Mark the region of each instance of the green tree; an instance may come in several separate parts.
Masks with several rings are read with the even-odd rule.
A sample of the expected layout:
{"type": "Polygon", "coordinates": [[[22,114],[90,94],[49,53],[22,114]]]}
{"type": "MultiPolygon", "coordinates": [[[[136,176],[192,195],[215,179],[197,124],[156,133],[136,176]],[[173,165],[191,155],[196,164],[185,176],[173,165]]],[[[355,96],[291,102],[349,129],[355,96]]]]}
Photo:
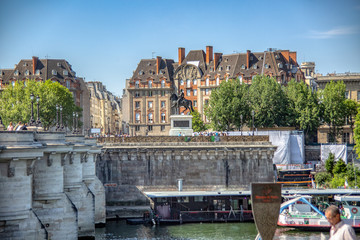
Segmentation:
{"type": "Polygon", "coordinates": [[[326,161],[325,162],[325,168],[328,173],[332,175],[330,176],[333,176],[333,171],[335,163],[335,158],[334,154],[333,154],[330,152],[328,157],[326,161]]]}
{"type": "Polygon", "coordinates": [[[335,82],[331,81],[330,83],[326,84],[325,89],[321,91],[321,95],[323,114],[323,119],[324,123],[328,124],[330,128],[330,137],[329,142],[336,142],[336,139],[341,131],[342,127],[345,122],[346,111],[345,100],[345,92],[346,88],[345,84],[341,81],[335,82]]]}
{"type": "Polygon", "coordinates": [[[288,103],[287,98],[284,92],[281,87],[281,85],[277,83],[275,79],[264,76],[258,76],[255,76],[249,89],[249,99],[251,108],[255,113],[255,127],[266,127],[285,126],[289,126],[288,116],[290,116],[288,110],[288,103]]]}
{"type": "Polygon", "coordinates": [[[326,172],[320,172],[315,175],[315,180],[318,185],[323,186],[327,185],[331,180],[332,179],[332,175],[330,173],[326,172]]]}
{"type": "Polygon", "coordinates": [[[230,80],[226,82],[222,82],[218,88],[213,90],[209,99],[209,104],[205,108],[205,114],[210,121],[210,125],[214,130],[223,131],[234,130],[235,128],[239,129],[241,124],[240,115],[244,116],[243,117],[243,122],[245,122],[249,115],[249,107],[247,98],[248,92],[248,85],[240,84],[239,78],[234,80],[230,80]]]}
{"type": "MultiPolygon", "coordinates": [[[[2,116],[5,126],[11,121],[15,123],[19,121],[28,122],[31,114],[31,105],[30,94],[40,97],[40,119],[44,128],[48,129],[56,124],[56,104],[62,105],[63,109],[62,113],[63,123],[66,126],[72,127],[72,113],[77,112],[81,115],[82,109],[76,106],[75,106],[71,92],[68,89],[57,82],[53,83],[52,81],[48,80],[44,82],[38,82],[30,80],[25,83],[21,81],[16,82],[15,86],[10,85],[3,90],[0,96],[0,115],[2,116]]],[[[34,101],[34,117],[36,120],[36,101],[34,101]]]]}
{"type": "Polygon", "coordinates": [[[301,82],[296,82],[293,78],[289,83],[287,87],[285,88],[285,92],[289,100],[289,106],[288,110],[291,117],[288,120],[290,125],[304,131],[306,135],[314,136],[315,135],[320,124],[320,109],[316,92],[313,92],[305,83],[301,82]]]}
{"type": "Polygon", "coordinates": [[[334,166],[333,171],[334,177],[337,174],[342,174],[342,173],[346,174],[347,168],[347,167],[345,163],[342,159],[339,159],[334,166]]]}
{"type": "Polygon", "coordinates": [[[355,121],[354,137],[355,145],[355,150],[357,155],[360,156],[360,107],[358,107],[357,110],[355,121]]]}
{"type": "Polygon", "coordinates": [[[334,175],[335,176],[331,179],[330,186],[332,188],[343,187],[345,183],[346,178],[346,174],[344,173],[340,173],[342,174],[338,174],[334,175]]]}
{"type": "Polygon", "coordinates": [[[204,123],[201,119],[201,117],[200,113],[196,110],[195,110],[191,112],[192,117],[193,115],[192,122],[192,127],[194,132],[198,132],[205,131],[207,129],[205,124],[204,123]]]}

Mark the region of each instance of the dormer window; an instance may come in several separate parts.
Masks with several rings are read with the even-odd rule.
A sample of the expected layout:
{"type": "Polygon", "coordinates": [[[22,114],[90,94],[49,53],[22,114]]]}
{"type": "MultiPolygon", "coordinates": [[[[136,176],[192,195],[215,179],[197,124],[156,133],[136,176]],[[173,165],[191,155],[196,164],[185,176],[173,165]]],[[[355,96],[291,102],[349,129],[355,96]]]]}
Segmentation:
{"type": "Polygon", "coordinates": [[[17,70],[15,70],[14,74],[15,76],[19,76],[19,71],[17,70]]]}
{"type": "Polygon", "coordinates": [[[245,65],[243,64],[242,63],[241,69],[245,69],[245,65]]]}
{"type": "Polygon", "coordinates": [[[160,70],[160,74],[165,74],[165,70],[160,70]]]}
{"type": "Polygon", "coordinates": [[[279,55],[275,55],[275,58],[278,59],[280,58],[279,55]]]}
{"type": "Polygon", "coordinates": [[[224,70],[223,69],[223,67],[221,66],[217,69],[220,71],[224,70]]]}
{"type": "Polygon", "coordinates": [[[225,58],[225,62],[228,62],[228,58],[225,58]]]}
{"type": "Polygon", "coordinates": [[[66,86],[69,90],[70,88],[70,80],[66,80],[66,86]]]}
{"type": "Polygon", "coordinates": [[[149,62],[148,61],[147,66],[151,66],[151,63],[149,62]]]}
{"type": "Polygon", "coordinates": [[[144,74],[143,70],[140,70],[139,73],[139,75],[143,75],[144,74]]]}
{"type": "Polygon", "coordinates": [[[40,71],[41,70],[37,69],[36,68],[35,75],[40,75],[40,71]]]}
{"type": "Polygon", "coordinates": [[[268,69],[269,67],[269,65],[267,64],[265,64],[265,68],[268,69]]]}
{"type": "Polygon", "coordinates": [[[283,68],[283,64],[282,63],[278,63],[278,67],[281,68],[283,68]]]}
{"type": "Polygon", "coordinates": [[[253,67],[253,69],[257,69],[257,64],[254,64],[253,67]]]}
{"type": "Polygon", "coordinates": [[[56,70],[52,70],[52,75],[57,75],[57,71],[56,70]]]}
{"type": "Polygon", "coordinates": [[[74,78],[76,74],[76,72],[75,71],[71,71],[71,72],[73,76],[74,78]]]}
{"type": "Polygon", "coordinates": [[[64,76],[68,76],[68,71],[66,70],[64,70],[63,73],[64,76]]]}
{"type": "Polygon", "coordinates": [[[26,70],[25,73],[26,76],[29,76],[30,74],[29,70],[26,70]]]}
{"type": "Polygon", "coordinates": [[[252,61],[253,60],[253,56],[250,56],[250,60],[252,61]]]}
{"type": "Polygon", "coordinates": [[[219,80],[219,76],[217,76],[216,79],[216,85],[219,85],[220,84],[219,80]]]}
{"type": "Polygon", "coordinates": [[[205,85],[208,86],[209,86],[209,78],[206,78],[205,85]]]}
{"type": "Polygon", "coordinates": [[[162,80],[161,83],[161,88],[165,88],[165,80],[162,80]]]}
{"type": "Polygon", "coordinates": [[[59,61],[57,64],[58,67],[61,67],[61,63],[59,61]]]}
{"type": "Polygon", "coordinates": [[[213,72],[214,68],[213,70],[213,67],[210,67],[210,71],[213,72]]]}
{"type": "Polygon", "coordinates": [[[151,79],[148,83],[148,87],[151,88],[152,88],[152,83],[151,79]]]}
{"type": "Polygon", "coordinates": [[[227,71],[231,70],[230,69],[230,65],[227,65],[226,68],[227,71]]]}

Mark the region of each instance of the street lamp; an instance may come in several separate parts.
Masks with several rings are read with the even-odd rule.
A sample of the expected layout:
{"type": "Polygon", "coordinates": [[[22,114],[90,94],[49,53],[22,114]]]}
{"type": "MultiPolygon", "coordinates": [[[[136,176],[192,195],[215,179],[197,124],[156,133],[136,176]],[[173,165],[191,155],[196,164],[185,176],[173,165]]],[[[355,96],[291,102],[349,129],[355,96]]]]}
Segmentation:
{"type": "Polygon", "coordinates": [[[108,125],[108,134],[110,137],[110,117],[107,117],[108,125]]]}
{"type": "Polygon", "coordinates": [[[31,117],[29,121],[29,126],[34,126],[35,124],[33,109],[34,98],[34,94],[32,93],[30,94],[31,104],[31,117]]]}
{"type": "Polygon", "coordinates": [[[73,132],[71,133],[75,134],[76,132],[75,118],[76,115],[74,111],[73,113],[73,132]]]}
{"type": "Polygon", "coordinates": [[[60,130],[63,130],[64,128],[62,118],[62,112],[63,108],[60,104],[59,111],[60,109],[60,130]]]}
{"type": "Polygon", "coordinates": [[[36,126],[40,126],[39,127],[41,126],[40,114],[39,107],[40,101],[40,97],[38,96],[36,97],[37,107],[37,115],[36,126]]]}
{"type": "Polygon", "coordinates": [[[75,113],[76,129],[75,127],[76,131],[76,133],[77,133],[81,132],[79,131],[78,122],[78,115],[79,117],[78,113],[75,113]]]}
{"type": "Polygon", "coordinates": [[[59,127],[59,120],[58,116],[59,112],[59,106],[60,105],[56,104],[56,131],[58,131],[59,127]]]}
{"type": "Polygon", "coordinates": [[[253,109],[251,113],[252,115],[252,125],[253,131],[252,135],[254,136],[254,117],[255,113],[253,109]]]}
{"type": "Polygon", "coordinates": [[[243,116],[241,113],[240,118],[240,127],[241,137],[242,135],[242,128],[243,120],[243,116]]]}

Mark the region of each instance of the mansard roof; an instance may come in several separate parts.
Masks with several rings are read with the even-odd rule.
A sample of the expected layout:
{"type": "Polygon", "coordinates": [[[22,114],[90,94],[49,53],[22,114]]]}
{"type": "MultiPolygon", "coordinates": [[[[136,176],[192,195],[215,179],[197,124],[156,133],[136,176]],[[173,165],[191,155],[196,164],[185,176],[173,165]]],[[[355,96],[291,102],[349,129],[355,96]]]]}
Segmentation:
{"type": "Polygon", "coordinates": [[[70,64],[66,60],[62,59],[40,59],[36,58],[35,61],[32,59],[23,59],[16,65],[14,69],[11,69],[9,73],[7,73],[5,78],[3,78],[4,82],[8,83],[13,80],[36,79],[40,79],[45,80],[54,78],[61,82],[67,79],[75,81],[76,77],[75,73],[72,69],[70,64]],[[34,70],[33,61],[35,64],[35,68],[34,70]],[[36,74],[37,69],[39,72],[39,74],[36,74]]]}
{"type": "Polygon", "coordinates": [[[145,81],[150,78],[156,80],[154,81],[158,81],[162,78],[164,77],[168,80],[166,81],[170,81],[172,80],[173,70],[173,65],[174,61],[170,59],[162,59],[161,57],[160,64],[159,72],[157,75],[157,67],[156,63],[157,59],[143,59],[141,60],[133,74],[132,79],[138,79],[142,81],[145,81]]]}
{"type": "Polygon", "coordinates": [[[202,50],[191,50],[187,55],[184,60],[183,59],[182,65],[187,64],[197,65],[197,67],[201,69],[202,73],[205,73],[207,69],[206,62],[206,55],[204,51],[202,50]]]}

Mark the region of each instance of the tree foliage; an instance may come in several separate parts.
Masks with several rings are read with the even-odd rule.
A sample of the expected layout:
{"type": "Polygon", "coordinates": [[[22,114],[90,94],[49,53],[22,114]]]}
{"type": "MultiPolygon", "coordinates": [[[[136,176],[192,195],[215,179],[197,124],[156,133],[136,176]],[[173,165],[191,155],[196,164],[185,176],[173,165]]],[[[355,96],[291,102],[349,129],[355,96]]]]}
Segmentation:
{"type": "MultiPolygon", "coordinates": [[[[16,82],[15,86],[10,85],[3,90],[0,96],[0,115],[2,116],[4,124],[7,125],[11,121],[16,124],[19,121],[28,122],[31,114],[31,102],[30,98],[31,92],[35,97],[39,95],[40,99],[39,105],[40,115],[40,119],[44,128],[48,129],[56,124],[56,104],[63,106],[62,116],[64,126],[72,126],[73,112],[78,112],[81,116],[81,108],[75,106],[71,92],[68,89],[57,82],[53,82],[49,80],[42,82],[38,82],[31,80],[24,82],[20,81],[16,82]]],[[[34,119],[37,119],[36,112],[37,114],[36,105],[36,99],[34,102],[34,119]]]]}
{"type": "Polygon", "coordinates": [[[251,110],[253,110],[255,114],[255,127],[267,127],[286,126],[290,126],[287,118],[289,114],[287,110],[288,102],[285,94],[281,87],[281,85],[277,83],[275,79],[264,76],[257,75],[253,78],[252,83],[249,89],[249,99],[251,110]]]}
{"type": "Polygon", "coordinates": [[[335,175],[344,173],[345,174],[347,170],[347,167],[345,163],[342,159],[339,159],[336,163],[333,169],[333,173],[334,177],[335,175]]]}
{"type": "Polygon", "coordinates": [[[194,132],[201,132],[206,130],[207,129],[205,124],[204,123],[201,119],[201,116],[199,112],[195,110],[191,112],[192,117],[193,115],[192,122],[192,127],[194,132]]]}
{"type": "Polygon", "coordinates": [[[210,97],[208,106],[206,106],[205,111],[206,115],[210,121],[210,125],[214,130],[223,131],[228,131],[236,129],[234,128],[239,128],[241,124],[240,115],[242,115],[244,122],[249,115],[249,107],[247,99],[248,86],[240,83],[238,79],[234,80],[230,80],[226,82],[222,82],[218,88],[213,90],[210,97]]]}
{"type": "Polygon", "coordinates": [[[335,163],[335,158],[334,154],[330,153],[329,154],[329,155],[326,161],[325,162],[325,168],[328,173],[332,175],[330,176],[333,176],[333,171],[335,163]]]}
{"type": "Polygon", "coordinates": [[[355,121],[354,137],[355,145],[355,150],[357,155],[360,156],[360,107],[358,107],[357,110],[355,121]]]}

